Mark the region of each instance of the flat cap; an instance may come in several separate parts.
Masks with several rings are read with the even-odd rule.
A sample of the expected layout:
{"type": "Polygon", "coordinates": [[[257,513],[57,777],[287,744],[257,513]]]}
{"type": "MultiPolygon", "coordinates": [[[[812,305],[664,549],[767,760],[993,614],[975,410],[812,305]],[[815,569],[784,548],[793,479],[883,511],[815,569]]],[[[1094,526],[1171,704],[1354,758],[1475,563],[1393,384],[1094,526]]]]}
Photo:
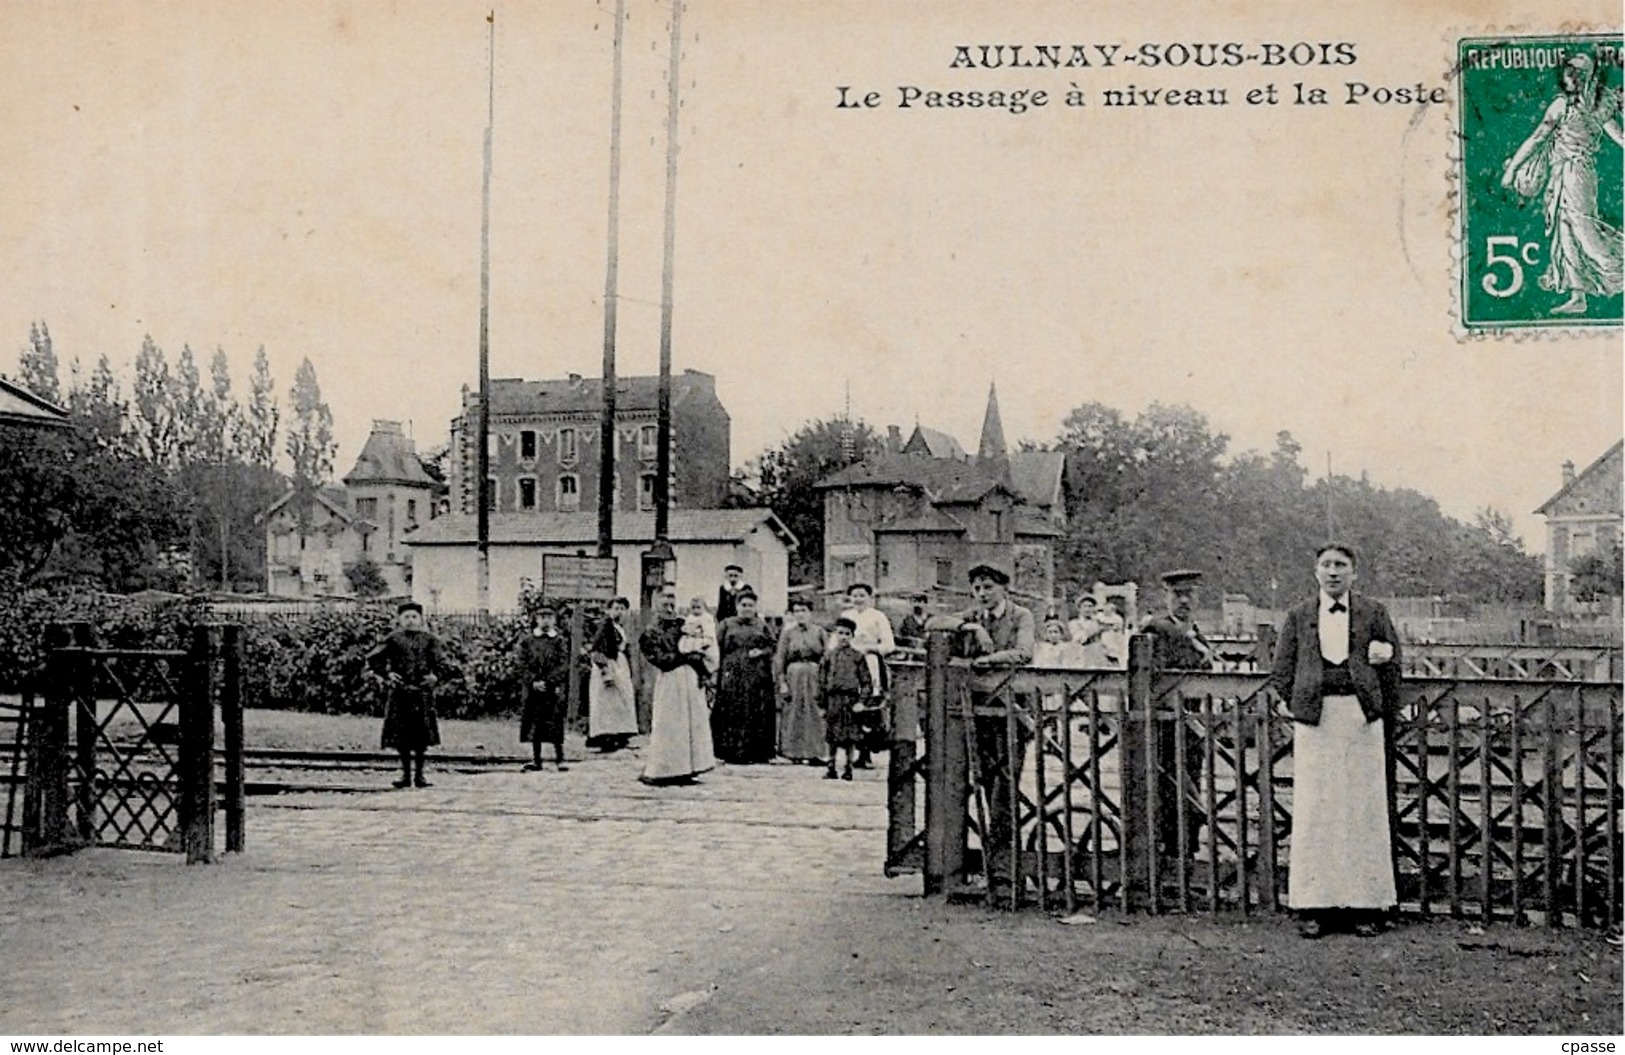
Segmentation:
{"type": "Polygon", "coordinates": [[[1180,569],[1163,573],[1160,578],[1164,585],[1171,588],[1192,587],[1200,583],[1203,577],[1203,573],[1197,570],[1185,569],[1180,569]]]}
{"type": "Polygon", "coordinates": [[[1011,578],[1010,573],[1003,567],[993,563],[983,562],[977,564],[970,568],[967,574],[967,580],[972,582],[979,578],[989,579],[1001,585],[1009,585],[1011,578]]]}

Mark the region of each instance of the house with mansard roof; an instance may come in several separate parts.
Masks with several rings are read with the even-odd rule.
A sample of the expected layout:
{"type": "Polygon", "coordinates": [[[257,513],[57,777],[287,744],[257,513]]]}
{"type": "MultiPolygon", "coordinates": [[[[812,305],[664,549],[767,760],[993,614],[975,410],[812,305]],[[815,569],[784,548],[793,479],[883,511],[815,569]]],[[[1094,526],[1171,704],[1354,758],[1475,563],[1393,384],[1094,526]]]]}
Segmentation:
{"type": "Polygon", "coordinates": [[[409,534],[435,516],[437,483],[425,469],[412,439],[405,434],[399,422],[377,420],[351,470],[343,477],[343,487],[291,487],[260,515],[266,531],[266,592],[279,597],[353,596],[348,568],[369,561],[381,572],[387,596],[403,596],[412,593],[412,551],[404,544],[409,534]]]}

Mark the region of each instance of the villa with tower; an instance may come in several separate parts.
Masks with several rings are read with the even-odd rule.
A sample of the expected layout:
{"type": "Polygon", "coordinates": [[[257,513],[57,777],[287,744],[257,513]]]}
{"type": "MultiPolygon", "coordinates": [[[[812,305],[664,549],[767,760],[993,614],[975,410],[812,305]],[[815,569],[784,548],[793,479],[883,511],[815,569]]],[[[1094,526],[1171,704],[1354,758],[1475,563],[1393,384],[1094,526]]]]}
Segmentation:
{"type": "Polygon", "coordinates": [[[824,588],[834,593],[855,582],[871,582],[883,596],[922,592],[932,595],[954,595],[968,591],[968,569],[985,560],[999,561],[1014,570],[1013,591],[1030,599],[1048,600],[1055,591],[1055,546],[1064,533],[1066,510],[1064,454],[1050,451],[1008,451],[995,389],[991,387],[976,455],[971,456],[948,434],[918,425],[905,442],[899,429],[890,429],[885,450],[826,478],[817,485],[824,497],[824,588]]]}

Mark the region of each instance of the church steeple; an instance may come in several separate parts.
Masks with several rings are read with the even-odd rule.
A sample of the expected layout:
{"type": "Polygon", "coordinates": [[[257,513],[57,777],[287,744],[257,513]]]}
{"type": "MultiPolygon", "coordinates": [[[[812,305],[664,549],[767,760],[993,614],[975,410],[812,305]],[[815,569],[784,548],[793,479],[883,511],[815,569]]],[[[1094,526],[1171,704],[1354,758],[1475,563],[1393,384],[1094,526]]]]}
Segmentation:
{"type": "Polygon", "coordinates": [[[989,395],[977,455],[977,463],[981,468],[1006,484],[1010,483],[1010,464],[998,404],[995,384],[990,383],[989,395]]]}

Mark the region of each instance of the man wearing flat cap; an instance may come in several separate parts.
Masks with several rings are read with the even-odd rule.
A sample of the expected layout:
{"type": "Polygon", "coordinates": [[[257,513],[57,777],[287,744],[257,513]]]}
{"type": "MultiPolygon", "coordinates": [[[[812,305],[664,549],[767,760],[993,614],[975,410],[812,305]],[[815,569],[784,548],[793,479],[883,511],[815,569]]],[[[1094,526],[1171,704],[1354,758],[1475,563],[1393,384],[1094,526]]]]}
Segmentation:
{"type": "MultiPolygon", "coordinates": [[[[988,833],[983,843],[994,900],[1008,900],[1021,891],[1020,877],[1012,853],[1013,820],[1010,808],[1011,789],[1020,782],[1022,763],[1033,733],[1027,722],[1017,720],[1015,745],[1010,743],[1007,721],[1003,715],[981,715],[973,718],[979,769],[976,778],[988,802],[988,833]]],[[[968,633],[974,643],[970,650],[972,669],[989,672],[1021,667],[1031,663],[1036,636],[1034,613],[1007,598],[1011,574],[1000,564],[985,562],[972,567],[967,575],[977,606],[962,613],[946,628],[968,633]]],[[[1033,701],[1012,695],[1006,703],[1025,709],[1033,701]]],[[[989,694],[973,690],[973,705],[986,702],[989,694]]]]}
{"type": "MultiPolygon", "coordinates": [[[[1180,670],[1211,671],[1215,652],[1192,619],[1202,572],[1184,568],[1163,574],[1166,610],[1148,620],[1142,630],[1154,640],[1154,669],[1159,671],[1180,670]]],[[[1205,759],[1204,742],[1201,736],[1186,736],[1182,783],[1176,770],[1177,734],[1173,721],[1157,722],[1157,751],[1159,762],[1157,834],[1161,855],[1170,859],[1179,852],[1178,797],[1182,794],[1193,801],[1199,789],[1205,759]]],[[[1186,811],[1185,853],[1194,855],[1204,822],[1202,812],[1193,803],[1186,811]]]]}

